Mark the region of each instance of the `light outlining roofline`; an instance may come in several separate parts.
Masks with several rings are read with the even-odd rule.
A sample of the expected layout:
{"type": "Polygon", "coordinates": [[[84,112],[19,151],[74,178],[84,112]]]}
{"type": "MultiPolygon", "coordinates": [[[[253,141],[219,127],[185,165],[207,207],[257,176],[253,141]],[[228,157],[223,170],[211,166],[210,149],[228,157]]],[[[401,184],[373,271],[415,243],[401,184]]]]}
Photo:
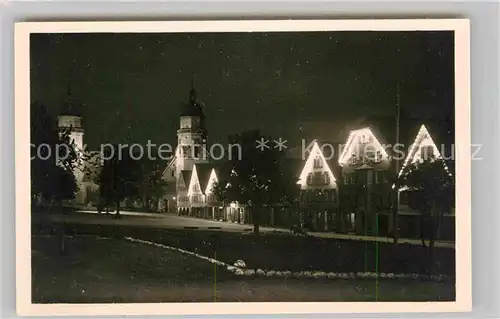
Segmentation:
{"type": "Polygon", "coordinates": [[[173,156],[169,163],[167,165],[165,169],[163,170],[162,175],[164,175],[167,171],[174,163],[177,158],[177,156],[173,156]]]}
{"type": "Polygon", "coordinates": [[[218,182],[218,178],[214,168],[213,170],[212,168],[205,192],[206,195],[209,195],[213,193],[213,185],[218,182]]]}
{"type": "MultiPolygon", "coordinates": [[[[407,156],[398,174],[398,179],[403,173],[404,169],[408,166],[409,162],[414,163],[416,154],[416,148],[419,148],[423,140],[421,137],[423,134],[427,134],[433,147],[437,154],[437,159],[442,159],[442,156],[433,139],[429,132],[424,124],[422,124],[418,132],[407,156]],[[417,142],[420,138],[420,142],[418,144],[417,142]]],[[[444,168],[448,173],[451,178],[452,175],[447,166],[443,161],[444,168]]]]}
{"type": "Polygon", "coordinates": [[[196,163],[195,165],[194,163],[191,176],[189,184],[187,196],[191,196],[193,193],[193,187],[197,181],[199,185],[198,173],[197,175],[196,163]]]}
{"type": "Polygon", "coordinates": [[[354,137],[355,131],[351,131],[348,137],[346,144],[343,149],[341,154],[339,158],[339,164],[342,165],[343,165],[343,159],[346,155],[347,151],[352,143],[354,139],[354,137]]]}
{"type": "Polygon", "coordinates": [[[354,141],[360,134],[365,133],[371,136],[373,139],[376,145],[380,150],[381,148],[382,155],[387,158],[389,157],[385,149],[373,133],[369,127],[368,127],[356,130],[350,132],[346,145],[343,150],[341,155],[339,159],[339,164],[342,166],[346,164],[347,163],[346,158],[347,154],[351,154],[352,145],[354,145],[354,141]]]}
{"type": "Polygon", "coordinates": [[[318,153],[330,178],[331,184],[336,183],[336,179],[327,162],[318,145],[317,140],[315,140],[308,157],[305,163],[298,180],[297,184],[304,186],[308,175],[312,170],[314,162],[314,156],[318,153]]]}

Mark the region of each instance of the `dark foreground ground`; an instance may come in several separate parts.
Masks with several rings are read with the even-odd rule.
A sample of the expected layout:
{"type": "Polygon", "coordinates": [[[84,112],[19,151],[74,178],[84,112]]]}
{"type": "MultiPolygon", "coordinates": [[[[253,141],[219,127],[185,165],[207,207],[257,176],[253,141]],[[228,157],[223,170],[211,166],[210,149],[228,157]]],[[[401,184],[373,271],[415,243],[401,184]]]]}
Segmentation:
{"type": "MultiPolygon", "coordinates": [[[[59,249],[60,238],[47,232],[38,231],[32,237],[33,303],[42,303],[179,302],[202,302],[301,301],[416,301],[454,300],[454,283],[449,281],[439,283],[428,281],[393,279],[379,280],[347,280],[264,278],[235,276],[224,269],[192,256],[140,243],[132,243],[118,237],[119,230],[115,230],[113,238],[106,239],[93,235],[73,235],[66,239],[66,253],[62,254],[59,249]]],[[[277,238],[263,237],[256,239],[234,237],[235,247],[222,249],[221,257],[217,251],[217,259],[228,262],[236,256],[244,256],[253,263],[278,264],[286,262],[270,258],[277,238]],[[257,244],[262,251],[259,259],[255,250],[246,256],[245,249],[257,244]],[[271,245],[267,250],[259,241],[267,241],[271,245]],[[238,248],[237,243],[248,242],[247,246],[238,248]]],[[[150,230],[146,233],[135,229],[135,235],[149,235],[166,242],[194,245],[196,237],[210,236],[191,233],[156,233],[150,230]]],[[[317,242],[319,252],[326,254],[326,260],[339,260],[333,265],[342,265],[342,260],[352,261],[351,267],[360,268],[351,255],[346,256],[338,255],[341,247],[330,252],[317,242]]],[[[282,251],[275,251],[275,255],[287,257],[293,267],[309,264],[313,265],[314,260],[310,262],[297,261],[282,251]]],[[[286,251],[302,251],[303,247],[293,238],[285,238],[292,241],[286,251]]],[[[223,238],[214,237],[215,243],[223,238]]],[[[348,243],[335,243],[340,247],[348,243]]],[[[314,268],[329,264],[325,262],[314,268]]]]}
{"type": "MultiPolygon", "coordinates": [[[[67,235],[80,234],[93,235],[117,238],[131,237],[177,247],[198,253],[202,255],[212,257],[216,254],[218,259],[230,264],[240,259],[245,261],[247,268],[299,271],[314,270],[328,272],[373,272],[419,274],[442,274],[455,277],[455,249],[434,247],[432,254],[424,247],[414,245],[370,242],[327,238],[292,236],[286,233],[266,233],[256,237],[252,233],[199,230],[170,229],[147,227],[70,223],[65,223],[64,228],[67,235]]],[[[61,225],[36,219],[33,225],[33,234],[57,234],[61,225]]],[[[109,219],[109,216],[101,216],[109,219]]]]}

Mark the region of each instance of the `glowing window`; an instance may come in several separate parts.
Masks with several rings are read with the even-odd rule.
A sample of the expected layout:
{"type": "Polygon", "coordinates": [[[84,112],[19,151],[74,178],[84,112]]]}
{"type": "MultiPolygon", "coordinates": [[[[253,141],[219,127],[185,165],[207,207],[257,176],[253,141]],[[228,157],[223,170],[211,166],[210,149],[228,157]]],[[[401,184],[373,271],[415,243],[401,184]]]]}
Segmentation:
{"type": "Polygon", "coordinates": [[[361,134],[359,138],[360,143],[364,143],[363,144],[371,142],[370,141],[370,136],[366,134],[361,134]]]}
{"type": "Polygon", "coordinates": [[[350,159],[349,160],[349,164],[352,165],[356,165],[357,161],[357,159],[356,154],[352,154],[350,159]]]}
{"type": "Polygon", "coordinates": [[[326,172],[324,172],[324,182],[326,185],[330,184],[330,178],[328,173],[326,172]]]}
{"type": "Polygon", "coordinates": [[[320,157],[316,157],[314,160],[314,162],[313,167],[316,168],[321,168],[323,167],[322,163],[323,164],[320,157]]]}
{"type": "Polygon", "coordinates": [[[312,185],[312,175],[310,172],[307,176],[307,185],[312,185]]]}
{"type": "Polygon", "coordinates": [[[430,146],[423,146],[421,149],[421,158],[424,160],[429,159],[433,159],[435,158],[434,149],[432,145],[428,145],[430,146]]]}

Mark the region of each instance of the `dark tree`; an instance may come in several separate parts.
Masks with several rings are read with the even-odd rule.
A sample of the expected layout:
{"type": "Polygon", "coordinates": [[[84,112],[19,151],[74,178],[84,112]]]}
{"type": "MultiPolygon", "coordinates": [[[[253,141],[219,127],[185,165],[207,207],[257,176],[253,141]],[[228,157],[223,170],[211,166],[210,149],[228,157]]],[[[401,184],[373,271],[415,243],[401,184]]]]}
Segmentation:
{"type": "Polygon", "coordinates": [[[138,191],[138,195],[142,203],[144,209],[151,210],[152,202],[157,204],[159,200],[165,193],[166,182],[162,179],[162,175],[164,167],[164,163],[161,161],[157,161],[146,159],[141,162],[141,177],[138,191]]]}
{"type": "Polygon", "coordinates": [[[58,131],[55,120],[47,113],[45,106],[34,102],[31,106],[31,124],[30,128],[31,148],[31,187],[33,199],[39,202],[44,201],[48,201],[51,209],[53,203],[58,204],[58,208],[61,208],[63,200],[73,199],[78,189],[74,173],[78,162],[78,156],[73,142],[70,138],[70,130],[58,131]]]}
{"type": "Polygon", "coordinates": [[[423,246],[432,250],[437,234],[438,227],[444,213],[449,213],[453,209],[455,200],[455,182],[450,172],[453,172],[453,162],[447,163],[440,159],[434,160],[429,159],[421,163],[416,163],[410,167],[408,173],[404,175],[401,184],[405,192],[408,192],[408,206],[421,214],[421,238],[423,246]],[[427,239],[428,245],[426,243],[427,239]]]}
{"type": "Polygon", "coordinates": [[[298,192],[297,179],[286,169],[285,158],[285,152],[281,151],[274,147],[272,139],[261,135],[259,131],[251,131],[230,138],[230,144],[241,146],[241,158],[234,158],[230,161],[229,166],[231,173],[227,179],[219,181],[215,187],[214,191],[217,196],[225,202],[230,202],[235,201],[246,206],[250,212],[254,226],[254,233],[259,235],[259,226],[264,208],[270,208],[274,206],[278,206],[296,203],[298,192]],[[269,141],[266,148],[259,149],[257,142],[263,139],[269,141]]]}
{"type": "Polygon", "coordinates": [[[107,211],[110,206],[114,206],[116,213],[116,218],[120,218],[120,202],[127,198],[134,198],[138,197],[140,180],[140,166],[137,160],[131,157],[128,148],[114,146],[112,150],[107,154],[103,154],[103,165],[97,180],[100,192],[100,200],[107,211]]]}
{"type": "MultiPolygon", "coordinates": [[[[48,213],[53,211],[64,212],[63,205],[63,201],[73,199],[78,188],[74,173],[78,163],[78,153],[76,152],[74,143],[70,138],[70,130],[59,131],[56,125],[56,123],[48,113],[45,106],[34,102],[31,106],[30,130],[31,148],[31,182],[32,200],[36,204],[31,206],[34,210],[38,208],[42,209],[43,204],[48,202],[48,213]]],[[[66,252],[64,221],[59,224],[59,243],[61,252],[66,252]]]]}

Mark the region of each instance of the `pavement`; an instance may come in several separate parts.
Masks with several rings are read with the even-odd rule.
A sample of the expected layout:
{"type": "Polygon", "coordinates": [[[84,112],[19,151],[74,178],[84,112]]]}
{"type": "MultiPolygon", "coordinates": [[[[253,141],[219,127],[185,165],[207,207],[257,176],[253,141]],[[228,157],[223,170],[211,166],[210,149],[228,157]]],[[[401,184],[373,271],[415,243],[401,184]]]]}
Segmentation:
{"type": "MultiPolygon", "coordinates": [[[[249,232],[253,230],[253,225],[216,221],[191,217],[179,216],[172,214],[149,213],[141,212],[121,211],[120,213],[128,218],[115,219],[103,214],[99,214],[95,211],[89,210],[80,210],[76,214],[60,215],[47,215],[48,218],[54,221],[61,221],[77,223],[129,226],[136,226],[173,229],[214,230],[233,232],[249,232]]],[[[350,240],[371,241],[385,243],[393,243],[393,239],[388,237],[366,236],[328,232],[309,232],[309,235],[321,238],[326,238],[346,240],[350,240]]],[[[274,232],[289,233],[289,229],[261,226],[260,231],[264,233],[274,232]]],[[[435,241],[435,247],[455,249],[455,243],[451,241],[435,241]]],[[[422,244],[420,239],[399,238],[398,243],[403,244],[420,245],[422,244]]]]}

